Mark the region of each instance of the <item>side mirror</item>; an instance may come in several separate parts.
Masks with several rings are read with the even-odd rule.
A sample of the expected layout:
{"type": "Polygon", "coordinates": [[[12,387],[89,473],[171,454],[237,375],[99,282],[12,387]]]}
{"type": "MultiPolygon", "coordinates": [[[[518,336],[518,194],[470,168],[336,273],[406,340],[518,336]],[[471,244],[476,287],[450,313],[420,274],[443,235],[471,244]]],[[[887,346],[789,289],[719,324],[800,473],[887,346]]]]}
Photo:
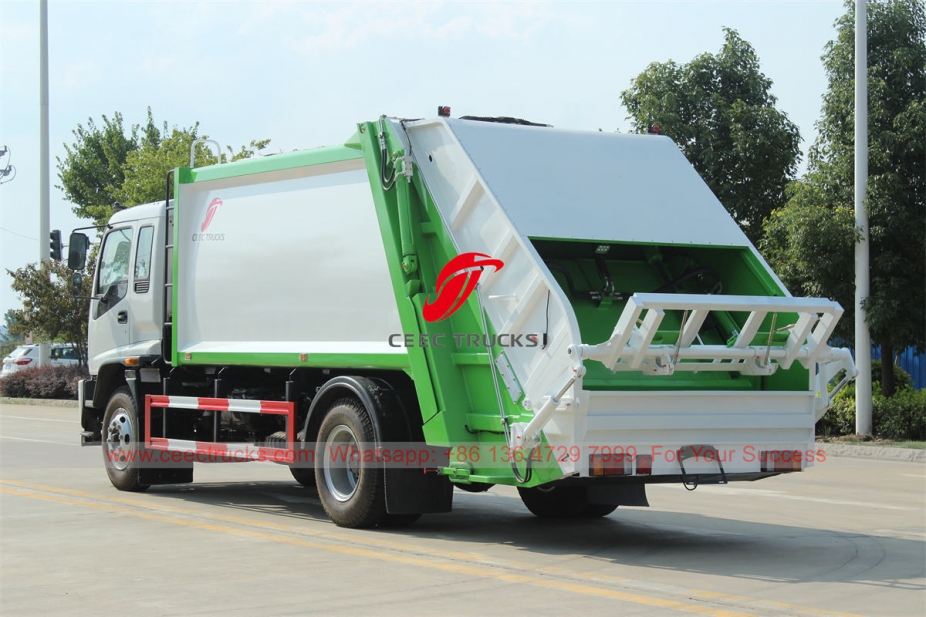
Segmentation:
{"type": "Polygon", "coordinates": [[[68,264],[68,268],[76,272],[84,270],[86,265],[86,261],[89,244],[89,239],[87,235],[77,232],[73,232],[70,236],[69,241],[68,264]]]}
{"type": "Polygon", "coordinates": [[[73,296],[80,296],[82,289],[83,276],[79,271],[74,271],[71,276],[71,290],[73,296]]]}

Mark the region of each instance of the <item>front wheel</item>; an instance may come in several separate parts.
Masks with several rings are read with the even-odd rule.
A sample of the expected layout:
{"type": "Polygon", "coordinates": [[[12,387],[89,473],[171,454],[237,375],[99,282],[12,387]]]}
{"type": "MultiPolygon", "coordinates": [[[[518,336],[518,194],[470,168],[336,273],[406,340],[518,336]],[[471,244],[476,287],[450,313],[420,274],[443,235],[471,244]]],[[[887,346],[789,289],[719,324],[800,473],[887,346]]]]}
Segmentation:
{"type": "Polygon", "coordinates": [[[106,472],[113,486],[119,490],[138,492],[148,489],[149,485],[142,483],[140,476],[143,454],[140,417],[128,387],[116,389],[108,402],[103,419],[103,436],[102,448],[106,472]]]}
{"type": "Polygon", "coordinates": [[[319,497],[326,512],[331,520],[339,526],[351,528],[373,527],[386,519],[385,480],[382,466],[370,457],[368,449],[375,443],[375,436],[369,412],[356,399],[341,399],[332,404],[327,411],[320,427],[316,444],[315,474],[319,497]]]}

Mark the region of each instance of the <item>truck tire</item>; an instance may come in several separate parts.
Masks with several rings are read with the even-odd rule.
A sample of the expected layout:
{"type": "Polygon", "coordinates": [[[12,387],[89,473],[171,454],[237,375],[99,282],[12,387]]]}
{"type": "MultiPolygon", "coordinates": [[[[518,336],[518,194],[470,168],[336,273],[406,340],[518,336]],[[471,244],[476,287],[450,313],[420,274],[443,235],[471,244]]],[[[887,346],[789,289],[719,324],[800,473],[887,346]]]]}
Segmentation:
{"type": "Polygon", "coordinates": [[[468,484],[462,483],[454,483],[454,487],[465,492],[474,493],[479,493],[486,492],[492,488],[495,484],[485,483],[472,483],[468,484]]]}
{"type": "Polygon", "coordinates": [[[418,521],[423,514],[417,513],[409,513],[407,514],[386,514],[380,522],[378,527],[385,528],[389,528],[394,529],[407,527],[418,521]]]}
{"type": "Polygon", "coordinates": [[[607,516],[616,510],[618,506],[614,505],[600,504],[587,504],[580,515],[587,518],[599,518],[607,516]]]}
{"type": "Polygon", "coordinates": [[[554,519],[570,519],[577,518],[583,515],[589,506],[587,492],[587,488],[582,486],[566,486],[556,487],[550,487],[518,488],[519,494],[524,504],[530,512],[541,518],[554,519]]]}
{"type": "Polygon", "coordinates": [[[315,474],[319,497],[328,516],[338,526],[352,528],[364,528],[377,526],[386,516],[384,472],[380,464],[364,460],[360,447],[374,445],[375,437],[372,421],[367,410],[356,399],[346,398],[335,401],[328,409],[320,426],[316,444],[315,474]]]}
{"type": "Polygon", "coordinates": [[[142,445],[142,425],[132,396],[127,386],[116,390],[110,398],[103,416],[102,447],[105,468],[112,485],[119,490],[124,491],[140,492],[148,489],[149,485],[141,483],[140,476],[142,445]]]}
{"type": "Polygon", "coordinates": [[[302,465],[291,465],[290,468],[291,473],[294,479],[301,485],[308,488],[315,488],[316,486],[315,468],[302,465]]]}

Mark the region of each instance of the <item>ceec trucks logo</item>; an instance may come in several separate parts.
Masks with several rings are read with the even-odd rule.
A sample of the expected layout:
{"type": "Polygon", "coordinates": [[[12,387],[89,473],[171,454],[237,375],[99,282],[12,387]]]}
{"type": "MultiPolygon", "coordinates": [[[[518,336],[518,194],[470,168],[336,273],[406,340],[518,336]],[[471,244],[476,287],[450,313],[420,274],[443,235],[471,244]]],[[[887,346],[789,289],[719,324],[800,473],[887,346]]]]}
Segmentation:
{"type": "Polygon", "coordinates": [[[223,201],[219,198],[214,198],[208,206],[199,230],[204,233],[193,234],[192,241],[224,241],[224,234],[209,234],[205,233],[211,224],[219,208],[223,205],[223,201]]]}
{"type": "Polygon", "coordinates": [[[485,267],[492,267],[497,272],[505,266],[502,261],[485,254],[473,252],[460,254],[449,261],[440,272],[436,282],[437,297],[432,301],[426,300],[422,313],[425,320],[429,322],[437,322],[448,318],[462,306],[475,288],[485,267]]]}
{"type": "MultiPolygon", "coordinates": [[[[482,253],[471,252],[458,255],[449,261],[440,272],[436,281],[436,298],[426,300],[422,310],[423,318],[429,322],[438,322],[446,319],[456,312],[466,301],[476,287],[485,268],[492,267],[497,272],[504,267],[503,261],[482,253]]],[[[505,348],[545,348],[547,344],[547,333],[502,333],[498,334],[476,333],[436,333],[398,334],[389,335],[388,344],[394,348],[447,348],[451,336],[457,349],[491,349],[497,346],[505,348]]]]}
{"type": "Polygon", "coordinates": [[[219,198],[215,198],[210,203],[207,209],[205,217],[201,226],[201,232],[205,232],[211,223],[219,207],[223,205],[223,201],[219,198]]]}

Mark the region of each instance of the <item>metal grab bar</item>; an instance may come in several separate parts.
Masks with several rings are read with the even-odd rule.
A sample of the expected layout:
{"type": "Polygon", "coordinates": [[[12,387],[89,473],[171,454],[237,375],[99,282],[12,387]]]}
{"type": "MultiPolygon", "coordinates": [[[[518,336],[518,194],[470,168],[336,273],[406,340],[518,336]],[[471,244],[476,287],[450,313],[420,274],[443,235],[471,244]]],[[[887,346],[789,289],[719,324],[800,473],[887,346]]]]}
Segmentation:
{"type": "Polygon", "coordinates": [[[628,301],[609,340],[597,345],[578,345],[576,350],[581,358],[599,361],[613,371],[638,371],[669,376],[676,371],[733,371],[751,375],[771,375],[780,366],[788,370],[795,360],[809,369],[817,361],[839,361],[843,354],[829,348],[827,343],[843,311],[838,303],[823,299],[779,297],[728,296],[647,293],[634,295],[628,301]],[[699,329],[711,311],[748,312],[749,316],[731,346],[695,344],[699,329]],[[652,344],[666,311],[686,311],[676,344],[668,345],[652,344]],[[795,323],[770,331],[767,345],[752,346],[752,341],[769,312],[776,321],[778,313],[795,313],[799,315],[795,323]],[[779,345],[772,344],[775,331],[788,331],[788,339],[779,345]]]}
{"type": "Polygon", "coordinates": [[[189,166],[191,169],[195,167],[195,149],[198,144],[205,143],[215,144],[217,159],[217,164],[222,164],[222,149],[220,144],[216,140],[207,138],[199,138],[192,143],[190,153],[190,162],[189,166]]]}

